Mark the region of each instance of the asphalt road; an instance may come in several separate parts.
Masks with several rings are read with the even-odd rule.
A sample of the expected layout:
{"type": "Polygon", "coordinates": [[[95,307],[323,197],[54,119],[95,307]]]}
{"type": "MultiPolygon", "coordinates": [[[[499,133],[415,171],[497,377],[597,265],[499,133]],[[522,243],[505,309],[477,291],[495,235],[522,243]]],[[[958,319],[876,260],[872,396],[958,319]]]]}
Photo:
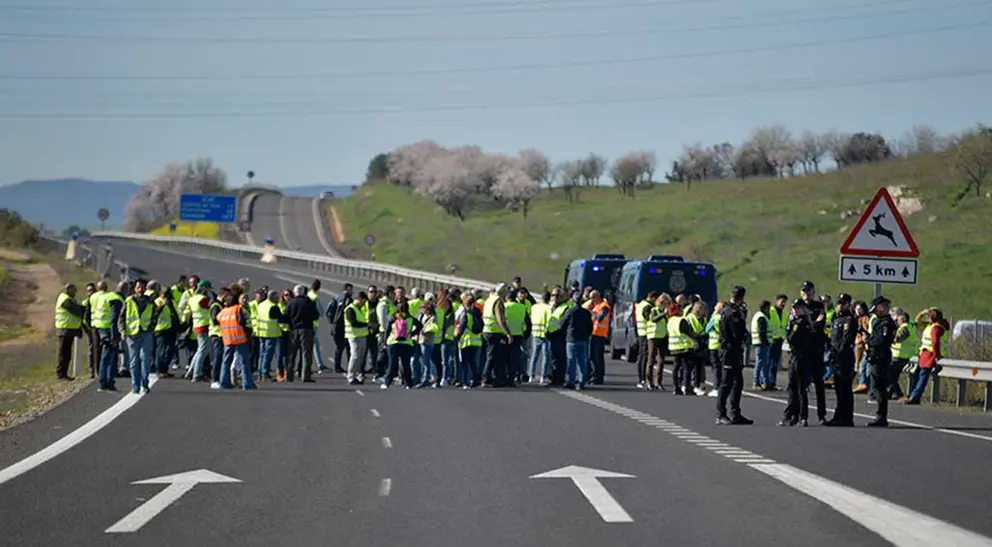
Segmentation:
{"type": "MultiPolygon", "coordinates": [[[[528,386],[513,390],[380,390],[370,384],[357,391],[335,375],[318,375],[316,384],[264,385],[256,392],[218,392],[180,380],[161,380],[131,408],[85,441],[31,471],[0,484],[0,514],[5,515],[4,543],[12,545],[238,545],[272,545],[597,546],[608,544],[875,546],[954,545],[954,525],[992,537],[988,491],[992,451],[992,416],[922,408],[893,407],[891,417],[945,430],[905,427],[886,430],[775,427],[783,408],[778,396],[744,399],[744,412],[758,423],[751,427],[716,427],[714,399],[635,391],[631,364],[609,364],[607,385],[578,394],[528,386]],[[135,532],[110,534],[104,531],[164,489],[165,484],[135,485],[131,482],[203,468],[243,482],[197,485],[135,532]],[[568,478],[529,478],[570,464],[634,476],[599,480],[631,522],[606,522],[568,478]]],[[[193,270],[218,282],[248,275],[254,285],[283,286],[294,274],[115,244],[115,253],[166,281],[193,270]]],[[[53,441],[59,423],[67,430],[121,397],[87,391],[40,419],[0,435],[0,468],[53,441]]],[[[988,537],[970,536],[957,545],[990,545],[988,537]]],[[[602,494],[590,493],[598,505],[607,502],[602,494]]],[[[870,412],[859,397],[859,412],[870,412]]]]}
{"type": "Polygon", "coordinates": [[[290,197],[268,194],[262,194],[256,199],[253,212],[252,237],[256,245],[263,245],[266,237],[272,237],[277,248],[321,255],[328,255],[317,234],[317,226],[313,213],[313,199],[290,197]]]}

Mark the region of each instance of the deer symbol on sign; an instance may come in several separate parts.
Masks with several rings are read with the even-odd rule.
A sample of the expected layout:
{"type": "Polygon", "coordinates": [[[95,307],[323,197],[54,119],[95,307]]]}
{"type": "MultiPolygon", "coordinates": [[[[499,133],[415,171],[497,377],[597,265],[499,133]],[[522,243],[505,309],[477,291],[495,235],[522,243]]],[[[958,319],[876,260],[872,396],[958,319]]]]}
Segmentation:
{"type": "Polygon", "coordinates": [[[892,243],[894,247],[897,247],[898,245],[894,238],[894,233],[890,230],[884,227],[881,223],[881,219],[886,217],[886,213],[882,213],[871,217],[874,223],[874,228],[867,232],[873,237],[878,237],[880,236],[888,239],[892,243]]]}

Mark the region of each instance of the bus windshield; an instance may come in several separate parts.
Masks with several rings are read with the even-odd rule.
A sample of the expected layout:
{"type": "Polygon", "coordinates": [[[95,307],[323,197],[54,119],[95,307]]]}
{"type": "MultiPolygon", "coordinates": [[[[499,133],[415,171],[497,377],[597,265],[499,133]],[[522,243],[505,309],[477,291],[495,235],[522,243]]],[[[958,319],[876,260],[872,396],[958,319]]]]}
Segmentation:
{"type": "Polygon", "coordinates": [[[711,307],[717,302],[717,294],[716,271],[712,266],[700,264],[679,264],[675,263],[655,264],[648,263],[642,268],[637,293],[642,298],[649,292],[653,291],[670,294],[673,298],[680,293],[688,295],[697,294],[711,307]]]}

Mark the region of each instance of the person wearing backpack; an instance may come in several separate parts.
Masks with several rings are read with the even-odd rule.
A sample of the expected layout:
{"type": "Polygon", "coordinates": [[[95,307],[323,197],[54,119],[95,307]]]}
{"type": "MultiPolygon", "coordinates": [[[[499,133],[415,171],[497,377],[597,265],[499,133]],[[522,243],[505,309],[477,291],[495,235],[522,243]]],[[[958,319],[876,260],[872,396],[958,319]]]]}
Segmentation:
{"type": "Polygon", "coordinates": [[[389,367],[381,389],[388,389],[397,376],[401,372],[403,376],[403,383],[407,390],[413,386],[411,359],[413,355],[414,338],[419,335],[422,327],[419,320],[410,316],[408,304],[405,299],[400,299],[396,306],[395,312],[391,315],[385,329],[387,334],[386,345],[389,358],[389,367]]]}

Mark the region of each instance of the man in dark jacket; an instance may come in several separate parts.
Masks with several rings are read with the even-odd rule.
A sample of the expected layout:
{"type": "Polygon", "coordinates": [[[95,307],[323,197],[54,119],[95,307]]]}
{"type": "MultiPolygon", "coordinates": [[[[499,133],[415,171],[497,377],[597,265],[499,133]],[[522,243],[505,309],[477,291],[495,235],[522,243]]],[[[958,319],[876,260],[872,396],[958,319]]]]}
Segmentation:
{"type": "Polygon", "coordinates": [[[746,307],[744,303],[746,288],[738,285],[732,291],[730,301],[722,308],[719,321],[720,337],[720,360],[724,367],[724,376],[717,403],[718,416],[715,422],[719,425],[750,425],[754,422],[741,414],[740,404],[743,388],[744,351],[747,337],[746,307]],[[730,416],[727,415],[727,402],[730,398],[730,416]]]}
{"type": "Polygon", "coordinates": [[[851,309],[852,296],[843,292],[837,297],[836,313],[831,328],[830,358],[835,375],[834,385],[837,402],[833,418],[824,424],[828,426],[850,427],[854,425],[853,418],[854,408],[853,393],[850,387],[852,382],[854,369],[854,350],[858,327],[857,321],[851,309]]]}
{"type": "Polygon", "coordinates": [[[568,363],[565,387],[570,389],[583,390],[588,379],[588,346],[592,331],[593,325],[591,313],[581,305],[582,301],[582,294],[576,291],[571,294],[571,305],[563,314],[561,322],[561,330],[565,331],[566,343],[566,356],[568,363]],[[576,370],[578,370],[578,378],[576,378],[576,370]]]}
{"type": "Polygon", "coordinates": [[[287,382],[293,382],[296,365],[300,361],[300,374],[304,383],[314,383],[312,378],[314,355],[314,331],[313,324],[319,317],[318,307],[307,295],[307,287],[298,284],[294,289],[294,297],[286,304],[286,318],[291,334],[291,361],[287,367],[287,382]]]}
{"type": "Polygon", "coordinates": [[[793,302],[790,320],[787,330],[787,340],[790,345],[790,363],[788,379],[788,400],[783,419],[777,425],[790,427],[800,423],[805,427],[808,423],[808,384],[810,360],[807,356],[811,353],[810,346],[815,346],[819,339],[816,323],[808,302],[802,299],[798,299],[793,302]]]}
{"type": "MultiPolygon", "coordinates": [[[[330,326],[330,331],[335,345],[334,358],[334,372],[343,374],[346,372],[343,366],[344,362],[343,356],[346,349],[350,352],[349,345],[344,335],[345,325],[344,311],[353,301],[353,285],[345,282],[340,293],[328,302],[325,311],[325,316],[330,326]]],[[[358,357],[364,358],[364,355],[358,357]]]]}
{"type": "Polygon", "coordinates": [[[890,301],[883,296],[879,296],[872,303],[869,313],[874,314],[875,318],[869,329],[870,334],[868,339],[870,383],[873,396],[877,403],[876,419],[868,423],[867,427],[887,427],[888,390],[889,374],[892,358],[891,346],[894,341],[896,326],[889,313],[890,301]]]}
{"type": "Polygon", "coordinates": [[[801,287],[801,298],[806,303],[810,318],[813,322],[814,334],[802,356],[806,373],[806,385],[813,383],[816,399],[818,421],[822,424],[826,422],[825,376],[824,347],[828,341],[826,333],[826,311],[823,304],[816,296],[815,285],[810,281],[805,281],[801,287]]]}

